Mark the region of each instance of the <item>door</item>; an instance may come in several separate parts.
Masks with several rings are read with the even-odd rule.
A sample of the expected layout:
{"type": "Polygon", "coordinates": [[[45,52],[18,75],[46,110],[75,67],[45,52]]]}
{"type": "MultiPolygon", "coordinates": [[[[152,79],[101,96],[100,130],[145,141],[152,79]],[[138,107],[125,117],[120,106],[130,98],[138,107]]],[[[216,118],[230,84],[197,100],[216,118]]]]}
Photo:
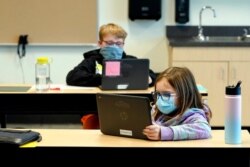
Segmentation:
{"type": "Polygon", "coordinates": [[[228,62],[224,61],[223,62],[193,61],[185,62],[187,61],[174,61],[172,66],[184,66],[190,69],[193,73],[196,80],[196,83],[199,84],[203,85],[208,91],[208,104],[212,111],[212,115],[211,124],[213,126],[224,126],[224,106],[225,86],[227,85],[228,81],[228,62]]]}
{"type": "Polygon", "coordinates": [[[250,126],[250,110],[249,112],[250,105],[249,101],[250,97],[250,76],[248,70],[249,72],[250,63],[249,61],[243,62],[238,62],[234,61],[236,62],[230,62],[229,75],[229,84],[231,85],[235,85],[240,79],[242,82],[241,86],[242,102],[242,126],[250,126]]]}

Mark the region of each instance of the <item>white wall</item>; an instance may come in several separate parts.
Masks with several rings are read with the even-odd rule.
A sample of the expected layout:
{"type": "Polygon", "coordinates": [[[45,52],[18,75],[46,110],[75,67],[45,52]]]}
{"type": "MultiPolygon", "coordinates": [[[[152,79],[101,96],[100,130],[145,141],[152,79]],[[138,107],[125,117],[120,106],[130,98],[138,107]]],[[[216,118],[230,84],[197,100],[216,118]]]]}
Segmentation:
{"type": "Polygon", "coordinates": [[[216,18],[213,17],[213,15],[212,11],[208,10],[204,11],[202,16],[204,25],[250,25],[250,21],[249,16],[250,18],[250,1],[248,0],[190,0],[190,20],[189,24],[194,25],[198,25],[199,19],[199,15],[200,9],[204,6],[210,6],[214,8],[216,12],[216,18]]]}
{"type": "Polygon", "coordinates": [[[104,0],[106,1],[99,0],[99,25],[105,24],[108,22],[113,22],[118,24],[122,26],[128,32],[128,36],[126,40],[125,51],[129,54],[134,55],[140,58],[150,58],[151,68],[157,71],[161,71],[167,67],[167,41],[165,36],[166,28],[165,29],[167,12],[166,7],[167,7],[166,0],[163,0],[162,17],[159,21],[151,20],[141,20],[131,21],[128,17],[128,0],[104,0]],[[112,7],[112,10],[108,9],[108,8],[112,7]]]}
{"type": "Polygon", "coordinates": [[[27,46],[26,56],[20,60],[17,54],[17,46],[0,46],[0,83],[35,83],[35,68],[36,58],[40,56],[47,56],[52,59],[51,68],[51,78],[53,83],[58,83],[65,84],[65,77],[68,71],[80,62],[83,58],[82,53],[93,48],[91,47],[69,46],[27,46]]]}
{"type": "MultiPolygon", "coordinates": [[[[158,21],[139,20],[133,21],[129,20],[128,15],[128,0],[99,0],[99,14],[99,25],[105,24],[109,22],[113,22],[122,25],[128,33],[128,37],[126,41],[125,49],[128,54],[134,55],[140,58],[149,58],[151,62],[151,68],[158,73],[168,67],[168,43],[166,36],[165,29],[166,25],[175,25],[174,16],[174,0],[162,0],[162,18],[158,21]]],[[[34,74],[35,70],[34,66],[36,57],[41,56],[48,56],[54,60],[51,64],[51,78],[54,83],[65,83],[65,79],[67,72],[80,62],[83,58],[82,53],[95,48],[96,47],[85,46],[32,46],[28,45],[26,56],[20,61],[16,53],[16,46],[0,46],[0,83],[34,83],[35,79],[34,74]],[[22,68],[24,72],[22,76],[22,68]]],[[[198,16],[200,8],[205,5],[210,5],[216,10],[217,18],[213,18],[211,11],[204,11],[203,16],[203,25],[250,25],[250,0],[190,0],[190,21],[187,25],[198,25],[198,16]]]]}

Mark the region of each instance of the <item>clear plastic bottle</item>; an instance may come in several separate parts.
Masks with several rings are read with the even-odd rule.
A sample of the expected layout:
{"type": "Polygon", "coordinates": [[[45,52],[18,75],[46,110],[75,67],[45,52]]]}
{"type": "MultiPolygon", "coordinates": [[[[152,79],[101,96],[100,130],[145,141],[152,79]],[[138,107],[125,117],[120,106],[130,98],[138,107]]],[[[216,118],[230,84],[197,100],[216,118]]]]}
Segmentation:
{"type": "Polygon", "coordinates": [[[36,90],[40,92],[48,91],[50,87],[50,66],[48,57],[38,57],[37,60],[35,67],[36,83],[36,90]]]}
{"type": "Polygon", "coordinates": [[[242,142],[241,139],[241,89],[240,84],[241,86],[241,81],[239,81],[236,86],[228,86],[226,87],[225,104],[225,143],[228,144],[239,144],[242,142]]]}

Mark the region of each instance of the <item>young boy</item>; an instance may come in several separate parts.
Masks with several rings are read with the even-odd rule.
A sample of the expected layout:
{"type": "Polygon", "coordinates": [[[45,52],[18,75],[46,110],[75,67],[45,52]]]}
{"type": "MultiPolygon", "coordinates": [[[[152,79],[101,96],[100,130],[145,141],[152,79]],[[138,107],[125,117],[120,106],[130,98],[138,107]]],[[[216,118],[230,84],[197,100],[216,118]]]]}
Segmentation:
{"type": "MultiPolygon", "coordinates": [[[[66,81],[68,85],[79,86],[101,86],[101,81],[102,63],[103,59],[118,59],[137,58],[126,54],[123,49],[127,35],[126,31],[118,25],[111,23],[100,26],[99,35],[99,39],[98,44],[100,49],[93,50],[83,54],[84,60],[73,69],[67,74],[66,81]]],[[[156,76],[151,69],[149,72],[149,86],[153,86],[156,76]]]]}

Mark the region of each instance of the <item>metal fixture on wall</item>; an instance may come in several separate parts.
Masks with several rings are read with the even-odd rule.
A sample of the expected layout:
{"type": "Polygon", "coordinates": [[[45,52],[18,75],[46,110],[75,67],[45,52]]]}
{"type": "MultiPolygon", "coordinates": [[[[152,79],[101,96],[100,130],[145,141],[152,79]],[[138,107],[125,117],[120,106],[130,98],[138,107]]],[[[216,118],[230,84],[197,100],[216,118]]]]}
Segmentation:
{"type": "Polygon", "coordinates": [[[213,12],[213,16],[216,17],[216,13],[214,9],[210,6],[205,6],[201,8],[199,15],[199,19],[198,34],[197,39],[198,37],[198,39],[203,41],[204,39],[205,41],[205,37],[203,33],[202,20],[202,14],[204,10],[208,9],[212,11],[213,12]]]}

